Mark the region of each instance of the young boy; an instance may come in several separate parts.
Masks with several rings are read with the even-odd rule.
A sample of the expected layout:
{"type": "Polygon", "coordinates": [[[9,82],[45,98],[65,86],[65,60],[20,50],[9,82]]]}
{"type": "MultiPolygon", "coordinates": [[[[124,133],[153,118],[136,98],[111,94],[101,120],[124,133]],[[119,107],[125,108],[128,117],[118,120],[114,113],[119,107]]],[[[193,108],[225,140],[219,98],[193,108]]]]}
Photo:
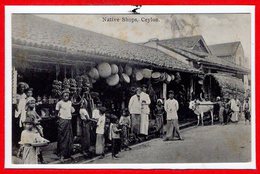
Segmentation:
{"type": "Polygon", "coordinates": [[[120,150],[121,142],[120,135],[121,129],[118,129],[119,123],[118,119],[117,117],[113,117],[111,120],[110,129],[110,138],[112,141],[112,158],[115,159],[119,157],[117,156],[120,150]]]}
{"type": "Polygon", "coordinates": [[[69,99],[69,94],[70,94],[69,90],[64,90],[62,93],[62,100],[59,101],[56,105],[56,109],[58,117],[57,123],[58,127],[58,131],[57,150],[61,162],[64,162],[64,158],[70,158],[72,153],[73,147],[73,136],[71,120],[72,118],[72,113],[76,110],[72,107],[72,103],[69,99]]]}
{"type": "Polygon", "coordinates": [[[245,126],[247,122],[248,121],[250,125],[251,121],[251,117],[250,110],[249,98],[246,98],[244,103],[243,106],[243,110],[245,117],[245,126]]]}
{"type": "Polygon", "coordinates": [[[90,119],[89,115],[87,111],[87,103],[86,99],[83,99],[83,102],[81,103],[81,107],[79,111],[81,120],[82,133],[81,138],[82,151],[84,156],[88,156],[89,155],[90,141],[90,119]]]}
{"type": "Polygon", "coordinates": [[[129,146],[129,130],[131,126],[131,122],[130,115],[129,116],[128,112],[127,109],[123,110],[121,118],[120,116],[119,124],[122,128],[122,133],[121,131],[122,139],[122,148],[125,150],[131,150],[131,148],[129,146]]]}
{"type": "Polygon", "coordinates": [[[105,143],[104,134],[105,129],[106,117],[105,115],[106,109],[105,107],[102,107],[98,110],[100,111],[100,115],[98,119],[96,131],[96,153],[97,155],[101,155],[100,159],[101,158],[104,158],[105,155],[104,150],[105,143]]]}

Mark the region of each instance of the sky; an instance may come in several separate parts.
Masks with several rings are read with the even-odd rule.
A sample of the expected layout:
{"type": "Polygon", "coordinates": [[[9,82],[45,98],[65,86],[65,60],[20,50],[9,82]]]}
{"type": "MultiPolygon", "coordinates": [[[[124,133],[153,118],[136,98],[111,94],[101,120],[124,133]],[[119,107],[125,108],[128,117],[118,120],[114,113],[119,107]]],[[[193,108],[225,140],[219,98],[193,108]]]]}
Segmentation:
{"type": "Polygon", "coordinates": [[[251,51],[251,23],[250,14],[173,14],[165,15],[167,14],[159,15],[89,15],[81,14],[83,15],[73,14],[70,15],[66,14],[56,14],[50,15],[44,14],[39,16],[63,23],[99,33],[131,42],[138,43],[145,42],[152,38],[166,39],[196,35],[202,35],[205,41],[208,45],[228,42],[241,41],[245,55],[248,59],[250,63],[251,51]],[[124,17],[131,18],[136,17],[140,21],[135,23],[127,22],[103,22],[103,17],[109,18],[112,17],[117,17],[121,19],[124,17]],[[160,22],[141,22],[142,17],[150,19],[151,17],[154,19],[158,18],[160,22]]]}

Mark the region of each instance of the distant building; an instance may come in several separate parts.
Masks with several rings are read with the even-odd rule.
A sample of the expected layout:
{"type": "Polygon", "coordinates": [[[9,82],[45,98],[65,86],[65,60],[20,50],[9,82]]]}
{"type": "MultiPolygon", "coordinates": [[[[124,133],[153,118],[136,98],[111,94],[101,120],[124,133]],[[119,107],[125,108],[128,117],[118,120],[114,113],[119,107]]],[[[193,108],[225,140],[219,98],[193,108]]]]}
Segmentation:
{"type": "Polygon", "coordinates": [[[219,44],[211,45],[209,47],[212,53],[218,57],[225,59],[234,63],[241,66],[246,67],[248,66],[246,59],[244,55],[244,51],[241,42],[233,42],[229,43],[223,43],[219,44]]]}
{"type": "MultiPolygon", "coordinates": [[[[204,39],[200,34],[196,36],[185,37],[168,39],[165,40],[151,39],[147,42],[142,44],[151,47],[156,48],[161,51],[184,63],[188,64],[198,69],[202,70],[206,74],[203,78],[205,83],[210,80],[209,75],[214,77],[215,80],[220,81],[225,78],[225,82],[222,82],[217,83],[224,88],[228,88],[229,93],[236,91],[244,92],[245,90],[249,88],[248,77],[249,71],[246,67],[246,60],[245,60],[243,48],[240,42],[227,43],[208,46],[204,39]],[[233,85],[228,83],[233,82],[233,85]]],[[[213,84],[211,84],[206,86],[206,92],[210,93],[212,92],[213,84]]],[[[214,95],[219,95],[219,93],[215,94],[210,94],[212,98],[216,96],[214,95]]],[[[193,90],[196,90],[196,84],[193,90]]],[[[200,81],[199,84],[203,84],[200,81]]]]}

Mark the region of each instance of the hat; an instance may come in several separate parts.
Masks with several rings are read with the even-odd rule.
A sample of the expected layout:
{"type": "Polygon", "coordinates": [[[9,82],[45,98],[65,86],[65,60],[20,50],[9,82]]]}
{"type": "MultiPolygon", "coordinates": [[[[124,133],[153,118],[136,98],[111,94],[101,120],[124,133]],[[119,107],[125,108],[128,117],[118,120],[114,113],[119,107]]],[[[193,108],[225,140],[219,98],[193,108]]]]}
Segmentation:
{"type": "Polygon", "coordinates": [[[167,93],[172,94],[174,94],[174,92],[175,91],[171,90],[167,93]]]}
{"type": "Polygon", "coordinates": [[[27,99],[27,103],[31,102],[32,101],[36,101],[34,97],[28,97],[27,99]]]}
{"type": "Polygon", "coordinates": [[[108,78],[110,75],[111,77],[112,71],[110,64],[109,64],[105,62],[103,63],[98,64],[97,69],[100,76],[100,77],[104,78],[108,78]]]}
{"type": "Polygon", "coordinates": [[[142,84],[142,88],[143,87],[147,88],[147,85],[146,84],[142,84]]]}
{"type": "Polygon", "coordinates": [[[19,81],[18,86],[24,86],[26,90],[27,89],[29,88],[29,85],[26,83],[24,82],[20,82],[19,81]]]}
{"type": "Polygon", "coordinates": [[[33,117],[26,117],[25,121],[22,123],[29,123],[34,124],[34,120],[33,117]]]}
{"type": "Polygon", "coordinates": [[[105,108],[107,107],[101,107],[99,108],[100,112],[105,113],[107,109],[105,108]]]}
{"type": "Polygon", "coordinates": [[[67,89],[66,89],[62,91],[62,96],[65,92],[66,93],[70,94],[70,91],[67,89]]]}
{"type": "Polygon", "coordinates": [[[158,99],[157,102],[157,103],[160,102],[163,104],[163,100],[162,99],[158,99]]]}

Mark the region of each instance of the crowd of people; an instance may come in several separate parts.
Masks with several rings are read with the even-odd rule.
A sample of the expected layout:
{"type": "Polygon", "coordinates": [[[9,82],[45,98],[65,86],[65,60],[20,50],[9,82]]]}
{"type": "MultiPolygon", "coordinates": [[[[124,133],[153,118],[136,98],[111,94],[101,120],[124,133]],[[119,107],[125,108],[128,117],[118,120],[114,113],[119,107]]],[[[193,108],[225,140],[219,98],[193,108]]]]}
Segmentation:
{"type": "MultiPolygon", "coordinates": [[[[154,127],[155,131],[159,137],[163,138],[163,141],[169,141],[174,140],[176,136],[178,140],[184,140],[180,133],[179,128],[178,115],[179,105],[178,101],[174,98],[174,91],[168,91],[168,99],[164,101],[159,98],[154,108],[150,108],[151,101],[147,91],[147,87],[145,84],[141,87],[137,87],[134,95],[130,99],[127,108],[123,109],[120,117],[113,115],[107,113],[107,108],[102,105],[102,102],[97,102],[94,109],[89,114],[88,106],[89,102],[83,97],[80,103],[79,115],[81,122],[80,126],[81,130],[81,149],[84,156],[88,157],[92,155],[91,146],[95,147],[94,153],[102,158],[105,156],[105,146],[109,140],[111,146],[112,156],[113,160],[119,158],[118,153],[122,150],[131,150],[130,146],[130,139],[134,139],[138,142],[142,141],[148,138],[149,128],[149,115],[153,114],[155,117],[155,122],[154,127]],[[165,125],[166,131],[163,130],[165,125]],[[166,125],[164,124],[166,119],[166,125]]],[[[44,138],[43,129],[41,125],[41,118],[36,111],[36,101],[33,95],[33,89],[23,82],[18,84],[20,93],[15,111],[15,117],[19,119],[19,126],[24,129],[21,134],[20,148],[18,154],[22,159],[25,164],[35,164],[39,162],[44,163],[40,145],[34,147],[35,141],[45,145],[49,142],[44,138]]],[[[71,158],[73,151],[73,147],[74,139],[71,120],[75,111],[70,98],[70,91],[64,90],[61,95],[61,99],[57,102],[55,107],[57,119],[57,154],[62,162],[67,158],[71,158]]],[[[223,99],[217,98],[219,120],[220,124],[227,124],[231,121],[238,122],[241,105],[235,94],[232,100],[228,100],[227,98],[223,99]]],[[[250,103],[247,97],[243,105],[243,110],[245,117],[245,124],[247,120],[250,124],[250,103]]]]}
{"type": "Polygon", "coordinates": [[[225,125],[229,124],[230,123],[238,123],[242,115],[244,115],[245,124],[250,124],[251,122],[251,108],[249,100],[249,97],[246,97],[243,104],[242,105],[240,101],[237,97],[237,95],[232,95],[234,96],[230,99],[226,98],[228,97],[222,99],[219,97],[217,97],[218,112],[219,120],[220,124],[225,125]]]}

